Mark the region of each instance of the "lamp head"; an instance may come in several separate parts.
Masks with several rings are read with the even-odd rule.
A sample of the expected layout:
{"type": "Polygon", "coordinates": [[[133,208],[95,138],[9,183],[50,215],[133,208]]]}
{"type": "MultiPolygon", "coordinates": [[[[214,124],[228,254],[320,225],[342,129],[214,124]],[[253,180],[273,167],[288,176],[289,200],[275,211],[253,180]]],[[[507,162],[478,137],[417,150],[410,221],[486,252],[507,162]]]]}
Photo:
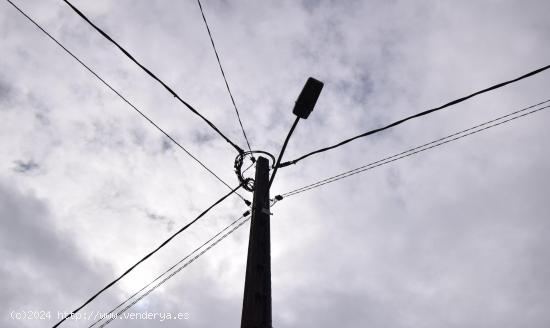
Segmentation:
{"type": "Polygon", "coordinates": [[[323,87],[323,82],[317,80],[311,77],[309,77],[300,94],[296,101],[293,111],[295,115],[303,119],[307,119],[309,115],[313,110],[314,107],[323,87]]]}

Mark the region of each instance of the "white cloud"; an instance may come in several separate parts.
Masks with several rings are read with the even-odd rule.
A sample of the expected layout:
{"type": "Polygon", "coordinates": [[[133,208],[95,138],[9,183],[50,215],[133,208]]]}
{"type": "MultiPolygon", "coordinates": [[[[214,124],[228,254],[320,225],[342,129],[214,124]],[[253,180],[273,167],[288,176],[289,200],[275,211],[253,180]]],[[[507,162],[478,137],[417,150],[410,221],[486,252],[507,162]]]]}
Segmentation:
{"type": "MultiPolygon", "coordinates": [[[[372,327],[513,326],[547,327],[550,319],[545,310],[550,304],[548,276],[548,191],[547,111],[282,201],[275,209],[272,224],[273,326],[356,326],[367,322],[372,327]]],[[[4,309],[32,307],[72,308],[169,236],[169,221],[176,230],[228,190],[177,148],[169,146],[160,134],[5,2],[0,13],[0,133],[2,232],[3,276],[6,287],[1,290],[4,309]]],[[[292,121],[292,105],[308,75],[326,82],[317,106],[308,120],[300,122],[285,156],[286,160],[548,64],[548,4],[544,1],[506,1],[419,1],[349,1],[207,2],[202,3],[253,148],[277,153],[292,121]]],[[[74,1],[80,8],[238,144],[245,145],[195,2],[74,1]]],[[[234,150],[59,1],[18,1],[28,13],[228,183],[237,184],[232,169],[234,150]]],[[[545,73],[391,130],[279,170],[272,194],[277,194],[409,148],[546,99],[549,75],[545,73]]],[[[147,298],[142,307],[152,311],[190,312],[190,326],[239,325],[248,232],[247,225],[147,298]]],[[[246,206],[236,197],[232,197],[149,261],[93,307],[104,310],[145,283],[244,212],[246,206]]],[[[20,326],[21,322],[5,321],[4,325],[20,326]]]]}

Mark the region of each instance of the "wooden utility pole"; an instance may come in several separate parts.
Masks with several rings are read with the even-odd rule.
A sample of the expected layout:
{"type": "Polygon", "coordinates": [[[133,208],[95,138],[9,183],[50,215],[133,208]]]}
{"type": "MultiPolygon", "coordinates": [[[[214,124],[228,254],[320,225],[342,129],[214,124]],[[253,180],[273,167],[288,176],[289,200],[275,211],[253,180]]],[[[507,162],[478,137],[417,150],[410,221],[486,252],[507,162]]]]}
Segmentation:
{"type": "Polygon", "coordinates": [[[271,274],[270,251],[270,211],[269,188],[269,161],[263,157],[258,157],[256,164],[255,182],[249,242],[242,313],[241,322],[241,328],[272,328],[272,323],[271,274]]]}
{"type": "Polygon", "coordinates": [[[308,118],[315,105],[323,87],[323,82],[309,77],[296,102],[293,111],[297,117],[284,142],[281,151],[277,160],[270,181],[269,174],[269,161],[263,157],[259,157],[256,163],[256,172],[254,186],[253,206],[252,211],[246,272],[242,314],[241,321],[241,328],[272,328],[271,270],[270,255],[270,206],[269,191],[289,140],[299,120],[308,118]]]}

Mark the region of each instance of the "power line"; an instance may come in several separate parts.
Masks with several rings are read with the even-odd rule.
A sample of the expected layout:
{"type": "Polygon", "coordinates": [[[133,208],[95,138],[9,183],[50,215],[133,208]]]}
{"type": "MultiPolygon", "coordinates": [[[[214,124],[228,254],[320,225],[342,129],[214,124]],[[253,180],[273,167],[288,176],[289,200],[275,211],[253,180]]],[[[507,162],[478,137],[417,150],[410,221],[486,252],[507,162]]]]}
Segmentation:
{"type": "Polygon", "coordinates": [[[66,4],[97,31],[104,37],[112,43],[131,60],[137,65],[151,77],[158,82],[173,96],[195,114],[205,121],[205,122],[240,153],[244,151],[243,150],[222,133],[215,125],[202,115],[188,103],[185,101],[174,91],[166,84],[148,69],[139,62],[126,50],[121,46],[107,34],[93,23],[79,10],[68,1],[67,0],[63,0],[66,4]]]}
{"type": "Polygon", "coordinates": [[[246,173],[251,167],[255,165],[255,162],[254,162],[250,164],[247,168],[242,171],[242,174],[246,173]]]}
{"type": "Polygon", "coordinates": [[[550,104],[530,111],[528,110],[549,102],[550,99],[491,120],[477,125],[473,127],[457,132],[447,136],[413,148],[409,149],[405,151],[362,166],[330,177],[302,187],[293,190],[282,194],[281,196],[286,197],[292,196],[348,177],[401,159],[442,145],[488,129],[514,120],[523,117],[530,115],[542,110],[550,107],[550,104]],[[503,121],[501,120],[505,118],[509,118],[503,121]],[[524,114],[518,115],[516,115],[522,113],[524,114]]]}
{"type": "Polygon", "coordinates": [[[455,100],[449,102],[441,106],[412,115],[380,128],[375,129],[345,140],[334,145],[316,150],[299,157],[296,159],[282,163],[279,167],[284,167],[298,162],[312,155],[327,151],[338,147],[348,143],[356,139],[377,133],[401,124],[409,120],[420,117],[459,103],[478,95],[489,91],[494,90],[526,78],[542,72],[550,68],[550,64],[516,78],[492,86],[455,100]]]}
{"type": "MultiPolygon", "coordinates": [[[[250,214],[250,211],[246,211],[246,212],[212,237],[183,258],[159,275],[153,280],[147,284],[139,290],[127,298],[122,302],[115,307],[110,310],[104,317],[97,320],[91,325],[87,328],[91,328],[104,319],[109,317],[116,311],[129,301],[160,279],[194,254],[196,253],[206,245],[223,233],[233,226],[239,221],[250,214]]],[[[181,267],[180,271],[185,267],[190,264],[190,261],[181,267]]],[[[248,219],[242,222],[242,223],[246,222],[248,219]]],[[[226,238],[222,237],[221,239],[226,238]]],[[[216,241],[215,243],[220,242],[216,241]]]]}
{"type": "Polygon", "coordinates": [[[232,103],[239,123],[244,137],[248,147],[249,151],[252,151],[250,144],[241,120],[240,114],[238,110],[237,106],[230,88],[219,57],[213,38],[212,34],[205,16],[201,2],[197,0],[201,13],[204,22],[215,54],[218,64],[228,92],[232,103]]]}
{"type": "MultiPolygon", "coordinates": [[[[469,133],[440,143],[438,142],[480,127],[510,116],[541,104],[540,103],[490,121],[480,124],[476,126],[453,134],[405,151],[368,164],[352,170],[324,179],[303,187],[295,189],[281,195],[287,197],[330,183],[373,168],[387,164],[392,162],[415,154],[444,144],[453,141],[460,139],[466,136],[474,134],[490,128],[516,119],[524,116],[529,115],[546,108],[550,107],[549,105],[518,116],[486,127],[469,133]],[[434,143],[435,145],[425,148],[423,148],[434,143]]],[[[549,99],[543,103],[550,101],[549,99]]]]}
{"type": "Polygon", "coordinates": [[[85,306],[91,302],[96,298],[102,293],[113,285],[136,268],[136,267],[158,251],[171,241],[174,238],[179,234],[184,231],[207,213],[213,208],[224,200],[232,194],[242,186],[240,185],[230,192],[219,199],[215,202],[209,207],[200,214],[193,220],[177,231],[173,234],[156,248],[150,252],[137,262],[128,269],[121,275],[117,278],[108,284],[80,306],[67,315],[56,324],[52,327],[54,328],[58,326],[63,322],[69,317],[75,314],[85,306]]]}
{"type": "MultiPolygon", "coordinates": [[[[191,153],[170,135],[140,110],[119,92],[101,77],[93,70],[62,44],[27,14],[10,0],[5,0],[10,4],[39,29],[67,53],[113,92],[153,126],[158,130],[178,147],[182,150],[219,181],[231,190],[233,188],[210,169],[201,161],[191,153]]],[[[241,199],[246,200],[240,194],[236,193],[241,199]]]]}
{"type": "Polygon", "coordinates": [[[248,221],[250,220],[250,216],[249,216],[244,220],[239,223],[229,231],[222,236],[183,265],[167,276],[156,284],[150,289],[121,310],[117,312],[114,316],[110,315],[107,321],[102,324],[99,328],[104,327],[133,306],[171,278],[197,259],[232,233],[238,229],[248,221]]]}

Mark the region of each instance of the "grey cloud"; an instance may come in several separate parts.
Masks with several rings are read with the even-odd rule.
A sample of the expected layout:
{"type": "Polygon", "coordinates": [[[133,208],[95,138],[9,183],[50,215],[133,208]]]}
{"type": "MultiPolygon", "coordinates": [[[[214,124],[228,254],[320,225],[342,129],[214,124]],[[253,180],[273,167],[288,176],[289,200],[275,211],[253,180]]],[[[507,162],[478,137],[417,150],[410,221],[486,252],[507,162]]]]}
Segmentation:
{"type": "MultiPolygon", "coordinates": [[[[548,111],[510,124],[281,201],[272,216],[273,327],[335,327],[546,327],[550,326],[548,214],[548,111]]],[[[77,304],[113,275],[100,261],[110,261],[115,268],[140,256],[135,249],[157,244],[178,221],[200,211],[223,187],[143,121],[86,72],[10,8],[0,12],[2,65],[19,68],[0,80],[0,106],[10,101],[14,110],[0,112],[0,156],[9,182],[0,185],[2,277],[2,308],[16,307],[31,299],[38,306],[66,307],[77,304]],[[22,85],[41,102],[26,98],[41,124],[28,120],[29,108],[12,100],[22,85]],[[20,174],[48,167],[44,175],[20,174]],[[37,196],[17,191],[33,189],[37,196]]],[[[285,155],[285,160],[441,103],[543,64],[549,59],[547,1],[440,2],[430,1],[290,1],[268,2],[246,1],[203,2],[220,55],[253,147],[277,153],[292,121],[292,105],[308,75],[325,81],[325,88],[311,118],[300,122],[285,155]]],[[[130,1],[74,2],[231,138],[244,144],[196,2],[140,2],[130,1]]],[[[234,151],[184,109],[64,5],[24,1],[26,9],[149,116],[232,185],[234,151]]],[[[279,171],[273,195],[422,144],[547,96],[548,74],[541,75],[373,137],[360,140],[279,171]]],[[[248,233],[246,228],[236,232],[234,241],[218,245],[135,308],[153,311],[188,311],[192,316],[183,326],[203,327],[239,325],[248,233]]],[[[225,204],[216,209],[218,217],[205,217],[190,234],[182,234],[175,246],[162,252],[170,261],[181,256],[191,236],[204,241],[216,231],[223,215],[243,212],[225,204]]],[[[140,320],[131,326],[181,326],[182,322],[154,323],[140,320]]],[[[140,275],[121,295],[145,282],[140,275]]],[[[18,326],[17,322],[5,321],[1,325],[18,326]]],[[[129,323],[115,322],[113,326],[125,327],[129,323]]]]}
{"type": "MultiPolygon", "coordinates": [[[[97,287],[99,282],[106,281],[107,275],[104,267],[93,265],[82,257],[70,235],[61,233],[52,224],[51,213],[47,204],[30,193],[23,193],[9,186],[5,181],[0,181],[0,215],[2,227],[0,231],[0,243],[2,258],[0,273],[2,277],[1,300],[3,312],[2,317],[3,327],[14,327],[43,325],[43,322],[21,321],[10,319],[9,311],[51,311],[55,317],[58,311],[68,311],[68,307],[72,307],[89,295],[90,291],[97,287]]],[[[52,318],[50,325],[54,323],[52,318]]]]}
{"type": "Polygon", "coordinates": [[[168,140],[164,138],[163,139],[161,142],[161,149],[163,152],[167,152],[173,149],[174,147],[171,141],[168,140]]]}
{"type": "Polygon", "coordinates": [[[214,134],[210,132],[205,131],[203,132],[197,132],[197,133],[193,135],[193,142],[198,144],[200,145],[207,144],[215,140],[215,136],[214,134]]]}
{"type": "Polygon", "coordinates": [[[147,214],[148,218],[149,218],[156,221],[157,220],[165,220],[166,218],[165,216],[152,213],[148,212],[147,214]]]}
{"type": "Polygon", "coordinates": [[[316,288],[301,288],[294,290],[289,290],[286,296],[294,301],[292,307],[282,309],[275,316],[275,322],[277,322],[279,327],[294,327],[305,324],[312,327],[318,326],[329,327],[356,327],[358,322],[368,323],[369,327],[396,327],[401,324],[400,320],[399,309],[392,306],[384,306],[380,300],[375,300],[366,293],[359,290],[348,289],[348,290],[339,289],[331,290],[331,288],[326,286],[319,286],[316,288]],[[391,314],[392,310],[397,312],[391,314]]]}
{"type": "Polygon", "coordinates": [[[34,171],[40,168],[39,164],[34,161],[33,159],[27,161],[17,160],[14,162],[15,166],[13,169],[16,172],[21,173],[25,173],[34,171]]]}
{"type": "Polygon", "coordinates": [[[6,104],[10,102],[13,96],[13,88],[8,84],[1,78],[0,79],[0,104],[6,104]]]}
{"type": "Polygon", "coordinates": [[[172,231],[174,227],[175,223],[175,221],[167,216],[165,215],[158,214],[148,210],[144,210],[147,217],[151,220],[155,221],[165,226],[167,231],[172,231]]]}

